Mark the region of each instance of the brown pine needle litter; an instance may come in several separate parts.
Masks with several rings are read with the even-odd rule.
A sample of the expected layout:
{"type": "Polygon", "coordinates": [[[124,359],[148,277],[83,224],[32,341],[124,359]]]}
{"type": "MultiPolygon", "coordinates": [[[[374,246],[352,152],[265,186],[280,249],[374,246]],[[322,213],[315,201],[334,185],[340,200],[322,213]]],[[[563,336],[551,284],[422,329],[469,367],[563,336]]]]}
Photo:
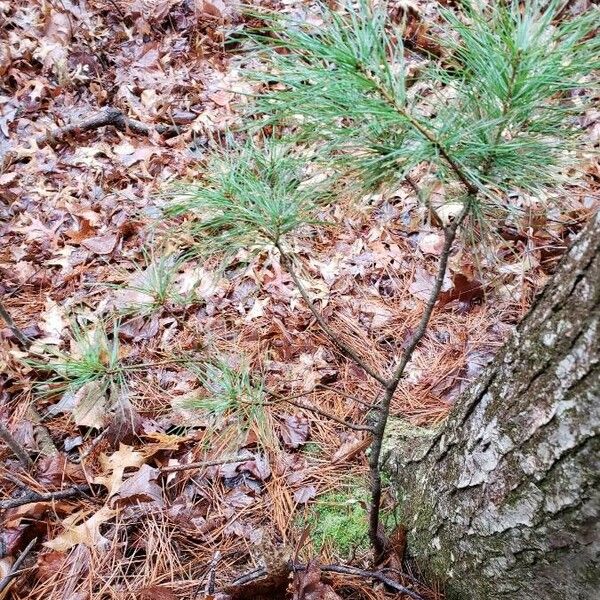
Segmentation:
{"type": "MultiPolygon", "coordinates": [[[[35,466],[23,468],[5,443],[0,446],[0,488],[3,499],[26,501],[1,511],[0,579],[32,540],[37,539],[5,596],[17,600],[207,600],[240,576],[272,566],[321,562],[321,580],[341,598],[373,600],[399,596],[378,579],[356,573],[369,570],[371,554],[366,542],[368,451],[382,386],[338,352],[300,295],[277,250],[239,250],[227,265],[195,253],[187,216],[168,224],[161,213],[164,191],[176,182],[199,180],[208,147],[220,146],[242,122],[247,95],[259,91],[243,74],[257,67],[225,33],[253,25],[227,2],[131,2],[95,0],[77,4],[0,0],[0,13],[7,25],[0,33],[0,73],[4,86],[0,109],[0,300],[12,322],[32,343],[28,349],[10,327],[0,321],[0,420],[35,466]],[[108,105],[115,105],[133,127],[75,126],[108,105]],[[41,144],[56,127],[69,134],[41,144]],[[356,569],[352,572],[326,571],[331,564],[356,569]]],[[[455,242],[440,301],[392,401],[391,420],[429,428],[441,424],[464,388],[474,380],[529,307],[571,239],[598,204],[599,159],[585,156],[557,196],[563,212],[524,196],[515,203],[517,216],[498,227],[482,253],[465,237],[455,242]]],[[[417,165],[415,180],[355,201],[343,186],[336,202],[321,208],[318,225],[307,223],[290,247],[296,275],[338,339],[371,369],[387,377],[418,324],[436,273],[442,232],[433,210],[417,201],[414,184],[428,188],[432,204],[451,192],[431,185],[431,173],[417,165]]],[[[389,559],[377,572],[428,600],[443,599],[443,590],[424,580],[412,563],[389,559]]],[[[311,22],[316,13],[312,2],[260,2],[311,22]]],[[[383,512],[391,529],[397,526],[393,485],[384,494],[383,512]]],[[[591,140],[598,131],[597,114],[589,113],[586,124],[591,140]]],[[[436,14],[432,2],[417,2],[425,15],[436,14]]],[[[418,52],[409,58],[416,71],[425,60],[418,52]]]]}

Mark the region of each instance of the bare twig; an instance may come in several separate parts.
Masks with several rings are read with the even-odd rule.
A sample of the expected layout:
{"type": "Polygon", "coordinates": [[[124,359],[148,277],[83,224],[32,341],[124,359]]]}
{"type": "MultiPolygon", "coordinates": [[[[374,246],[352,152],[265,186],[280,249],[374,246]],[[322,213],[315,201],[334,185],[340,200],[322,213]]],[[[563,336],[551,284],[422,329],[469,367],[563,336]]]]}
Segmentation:
{"type": "Polygon", "coordinates": [[[210,565],[209,570],[205,591],[206,596],[209,596],[213,594],[215,590],[215,580],[216,570],[219,562],[221,558],[221,551],[216,551],[211,561],[210,565]]]}
{"type": "Polygon", "coordinates": [[[66,499],[80,496],[85,494],[91,490],[88,484],[82,484],[68,489],[45,493],[30,492],[19,498],[4,500],[0,501],[0,510],[4,510],[36,502],[42,502],[66,499]]]}
{"type": "Polygon", "coordinates": [[[392,398],[416,349],[426,332],[432,314],[442,288],[450,254],[458,229],[470,211],[472,198],[468,197],[465,201],[463,209],[456,219],[451,222],[444,230],[445,242],[440,258],[436,279],[418,325],[408,342],[396,367],[391,378],[386,385],[374,431],[373,441],[369,462],[371,485],[371,497],[369,521],[369,539],[378,557],[384,552],[385,542],[381,537],[379,531],[379,517],[382,489],[380,468],[379,464],[383,443],[385,429],[389,416],[392,398]]]}
{"type": "MultiPolygon", "coordinates": [[[[378,580],[398,593],[402,593],[416,600],[424,600],[422,596],[388,577],[383,573],[379,571],[370,571],[348,566],[331,564],[333,565],[324,565],[320,567],[321,571],[339,573],[374,579],[378,580]]],[[[297,565],[295,569],[299,570],[297,565]]]]}
{"type": "Polygon", "coordinates": [[[36,138],[36,142],[38,146],[49,145],[54,146],[68,136],[76,135],[105,126],[112,126],[122,131],[130,131],[136,134],[147,136],[154,132],[164,135],[177,135],[180,131],[172,126],[162,125],[149,125],[128,117],[119,109],[114,107],[107,107],[93,115],[78,122],[59,127],[48,133],[41,135],[36,138]]]}
{"type": "Polygon", "coordinates": [[[18,459],[22,466],[27,469],[33,466],[33,462],[26,450],[14,437],[8,429],[0,422],[0,437],[7,445],[13,453],[18,459]]]}
{"type": "Polygon", "coordinates": [[[281,401],[305,410],[313,412],[340,424],[350,429],[358,431],[367,431],[373,433],[374,429],[373,426],[356,424],[334,415],[315,406],[310,406],[292,399],[286,398],[282,398],[281,401]]]}
{"type": "Polygon", "coordinates": [[[22,345],[27,348],[31,345],[31,341],[16,325],[13,320],[11,316],[2,303],[0,301],[0,317],[4,320],[6,324],[13,334],[22,345]]]}
{"type": "Polygon", "coordinates": [[[229,457],[229,458],[210,460],[177,465],[172,465],[159,468],[162,473],[167,473],[176,472],[194,469],[199,469],[207,467],[248,461],[249,457],[229,457]]]}
{"type": "Polygon", "coordinates": [[[0,595],[8,587],[13,578],[19,574],[19,570],[25,559],[28,555],[34,546],[37,542],[37,538],[33,538],[21,553],[14,563],[10,569],[9,573],[0,580],[0,595]]]}
{"type": "Polygon", "coordinates": [[[282,403],[287,403],[302,409],[313,412],[334,421],[347,427],[359,431],[366,431],[373,432],[373,427],[353,423],[324,410],[314,406],[307,405],[296,400],[297,399],[308,395],[308,392],[303,392],[289,396],[282,396],[270,390],[266,389],[265,392],[275,400],[262,404],[264,405],[270,405],[282,403]]]}
{"type": "Polygon", "coordinates": [[[252,571],[245,574],[239,577],[233,581],[230,587],[237,587],[261,578],[265,577],[268,573],[268,569],[264,567],[258,567],[252,571]]]}
{"type": "Polygon", "coordinates": [[[387,380],[366,363],[351,347],[341,340],[340,335],[333,330],[327,323],[319,310],[310,298],[307,291],[297,275],[291,259],[282,247],[278,240],[275,244],[280,253],[281,261],[283,267],[291,276],[294,283],[315,319],[321,328],[342,354],[346,355],[350,358],[362,369],[369,375],[380,383],[384,388],[387,384],[387,380]]]}
{"type": "MultiPolygon", "coordinates": [[[[398,593],[402,593],[410,597],[414,600],[424,600],[422,596],[397,582],[379,571],[370,571],[350,566],[330,564],[331,565],[319,565],[320,570],[324,572],[330,572],[355,576],[378,580],[398,593]]],[[[229,587],[238,587],[262,578],[268,574],[268,570],[264,567],[260,567],[235,579],[229,587]]],[[[300,564],[293,564],[293,571],[305,571],[308,565],[300,564]]]]}

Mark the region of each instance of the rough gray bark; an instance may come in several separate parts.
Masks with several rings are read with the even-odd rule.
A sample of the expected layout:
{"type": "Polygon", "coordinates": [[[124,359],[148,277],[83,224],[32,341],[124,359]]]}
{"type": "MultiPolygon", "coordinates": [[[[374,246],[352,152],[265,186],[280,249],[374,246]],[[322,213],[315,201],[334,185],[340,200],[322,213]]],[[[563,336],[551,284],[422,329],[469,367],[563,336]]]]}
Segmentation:
{"type": "Polygon", "coordinates": [[[393,446],[389,464],[398,487],[403,520],[409,531],[409,548],[419,564],[433,576],[446,580],[448,598],[472,599],[567,600],[600,598],[600,398],[600,322],[600,215],[596,216],[575,242],[544,291],[512,337],[480,379],[462,396],[442,430],[429,436],[404,434],[387,441],[393,446]]]}

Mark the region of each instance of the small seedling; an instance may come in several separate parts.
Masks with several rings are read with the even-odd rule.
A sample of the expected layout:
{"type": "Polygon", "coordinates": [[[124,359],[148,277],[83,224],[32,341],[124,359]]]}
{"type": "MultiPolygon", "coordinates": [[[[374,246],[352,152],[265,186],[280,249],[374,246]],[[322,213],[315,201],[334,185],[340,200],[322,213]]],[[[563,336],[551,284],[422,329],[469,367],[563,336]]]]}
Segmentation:
{"type": "Polygon", "coordinates": [[[170,255],[155,257],[151,252],[143,251],[143,265],[135,265],[135,272],[126,285],[117,287],[115,298],[119,312],[126,315],[149,315],[174,305],[182,305],[191,300],[178,292],[176,284],[176,280],[183,258],[170,255]]]}
{"type": "Polygon", "coordinates": [[[204,390],[202,395],[186,403],[189,407],[202,411],[214,419],[216,423],[229,422],[245,437],[250,430],[257,436],[259,444],[267,448],[276,448],[278,445],[275,438],[270,417],[266,409],[266,395],[261,381],[256,381],[251,375],[249,368],[243,364],[234,368],[222,359],[200,366],[191,366],[192,370],[196,372],[204,390]]]}
{"type": "Polygon", "coordinates": [[[302,157],[286,143],[273,139],[255,140],[251,138],[240,145],[232,142],[225,149],[216,151],[209,157],[201,182],[181,185],[168,196],[165,211],[167,215],[193,217],[189,224],[190,230],[197,242],[197,250],[204,254],[234,255],[239,249],[258,251],[275,244],[285,235],[308,223],[316,223],[315,214],[319,206],[328,198],[326,182],[310,177],[306,171],[307,157],[302,157]]]}
{"type": "Polygon", "coordinates": [[[83,328],[74,322],[71,327],[72,335],[71,351],[48,350],[50,358],[46,361],[30,361],[31,365],[40,370],[49,372],[50,376],[40,386],[44,392],[54,394],[69,391],[76,391],[87,383],[97,382],[102,389],[106,390],[112,387],[122,387],[125,383],[124,371],[119,353],[118,324],[114,324],[109,334],[106,327],[102,322],[94,328],[83,328]]]}
{"type": "Polygon", "coordinates": [[[391,20],[385,4],[361,1],[321,5],[323,22],[318,28],[278,13],[257,13],[266,27],[250,36],[256,56],[266,67],[254,76],[266,85],[252,107],[258,129],[270,125],[275,132],[291,132],[289,140],[250,138],[241,146],[232,145],[211,157],[202,182],[183,186],[171,199],[167,214],[190,217],[189,225],[204,250],[224,256],[238,250],[274,248],[316,320],[335,346],[382,386],[369,459],[370,474],[369,539],[379,559],[387,545],[380,526],[382,491],[381,459],[384,436],[392,400],[418,345],[425,335],[443,284],[455,238],[477,220],[482,226],[494,225],[510,211],[510,190],[536,192],[563,182],[562,170],[572,165],[583,145],[575,116],[582,115],[585,101],[571,92],[591,87],[590,77],[600,66],[600,37],[595,34],[600,21],[595,7],[571,19],[559,18],[564,3],[559,0],[523,2],[464,2],[461,19],[449,10],[442,11],[446,31],[437,42],[445,49],[443,61],[429,61],[416,77],[408,76],[401,31],[391,20]],[[417,326],[392,364],[373,366],[331,328],[296,274],[290,237],[302,235],[302,225],[313,223],[324,196],[317,186],[303,184],[303,164],[317,160],[365,188],[396,186],[412,175],[429,172],[459,209],[444,221],[444,243],[440,253],[437,275],[417,326]],[[296,147],[304,148],[301,161],[296,147]]]}

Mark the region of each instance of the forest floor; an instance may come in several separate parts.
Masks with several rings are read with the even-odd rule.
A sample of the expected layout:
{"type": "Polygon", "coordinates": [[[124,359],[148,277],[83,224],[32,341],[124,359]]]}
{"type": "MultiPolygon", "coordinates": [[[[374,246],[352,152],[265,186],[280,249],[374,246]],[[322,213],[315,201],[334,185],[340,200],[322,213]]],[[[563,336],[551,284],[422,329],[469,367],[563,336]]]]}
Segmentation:
{"type": "MultiPolygon", "coordinates": [[[[273,252],[253,258],[240,253],[228,270],[194,258],[179,261],[190,241],[161,217],[162,195],[174,182],[199,178],[206,149],[240,124],[245,95],[254,90],[243,76],[251,61],[239,45],[225,43],[225,32],[242,32],[248,23],[223,0],[83,0],[0,0],[0,102],[0,301],[32,344],[28,349],[0,322],[0,420],[37,461],[24,470],[6,446],[0,446],[3,527],[0,533],[0,579],[33,539],[23,572],[0,597],[72,600],[122,598],[157,600],[204,598],[255,568],[318,557],[321,565],[348,564],[367,569],[366,510],[367,432],[342,423],[364,424],[380,389],[358,367],[335,354],[273,252]],[[118,366],[120,379],[106,391],[82,380],[79,390],[60,387],[70,364],[96,351],[99,362],[118,366]],[[56,137],[48,132],[92,117],[112,106],[129,120],[129,127],[107,125],[56,137]],[[266,389],[276,392],[260,411],[209,405],[221,393],[268,396],[266,389]],[[41,500],[30,493],[49,494],[79,486],[72,497],[41,500]],[[237,462],[177,470],[194,462],[233,459],[237,462]],[[12,500],[35,499],[8,509],[12,500]]],[[[594,206],[600,171],[598,160],[588,157],[557,196],[567,208],[560,210],[547,198],[513,198],[514,216],[478,246],[459,241],[450,261],[450,272],[429,329],[394,400],[393,414],[415,426],[433,426],[444,419],[458,395],[478,374],[522,316],[594,206]]],[[[293,250],[304,259],[303,278],[335,330],[374,366],[390,365],[417,322],[431,287],[444,236],[408,184],[394,191],[363,198],[358,204],[341,197],[324,216],[329,225],[299,239],[293,250]]],[[[394,593],[359,574],[323,573],[313,567],[296,586],[297,598],[383,598],[394,593]]],[[[308,2],[286,0],[270,6],[318,23],[319,12],[308,2]]],[[[411,579],[410,573],[396,579],[425,598],[438,598],[441,592],[411,579]]],[[[230,587],[229,598],[259,598],[266,590],[230,587]]],[[[432,3],[415,3],[421,10],[412,33],[432,16],[432,3]]],[[[583,124],[594,139],[599,133],[598,113],[590,113],[583,124]]],[[[393,530],[393,492],[387,492],[388,526],[393,530]]],[[[432,189],[432,199],[443,205],[445,189],[432,189]]],[[[400,566],[400,557],[389,557],[388,567],[400,566]]]]}

